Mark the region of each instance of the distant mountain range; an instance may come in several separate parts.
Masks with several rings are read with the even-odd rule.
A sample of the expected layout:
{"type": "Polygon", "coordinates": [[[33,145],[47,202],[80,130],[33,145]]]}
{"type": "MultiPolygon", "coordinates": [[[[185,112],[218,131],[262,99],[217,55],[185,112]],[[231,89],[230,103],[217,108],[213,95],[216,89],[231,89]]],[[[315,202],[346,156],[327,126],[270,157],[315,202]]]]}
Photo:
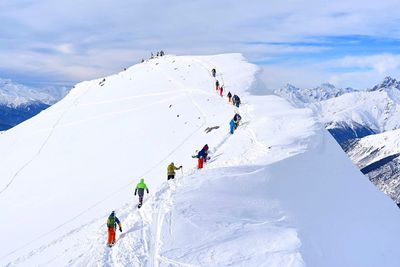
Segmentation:
{"type": "Polygon", "coordinates": [[[47,108],[61,99],[68,93],[68,89],[66,87],[54,88],[49,87],[45,88],[39,88],[39,89],[26,86],[12,81],[12,80],[0,78],[0,131],[7,130],[28,119],[34,116],[43,110],[47,108]]]}
{"type": "Polygon", "coordinates": [[[330,84],[324,84],[318,87],[310,89],[302,89],[289,85],[273,92],[278,95],[282,96],[294,105],[300,107],[308,107],[312,109],[333,136],[363,173],[367,175],[371,181],[398,203],[400,203],[400,161],[398,157],[400,153],[400,82],[391,77],[386,77],[382,82],[366,90],[357,90],[350,88],[338,88],[330,84]]]}
{"type": "Polygon", "coordinates": [[[315,88],[309,88],[301,89],[293,85],[288,84],[284,87],[274,91],[274,93],[288,100],[292,103],[297,106],[304,106],[308,104],[317,102],[321,101],[340,96],[347,93],[358,91],[352,88],[337,88],[333,85],[329,83],[325,83],[315,88]]]}

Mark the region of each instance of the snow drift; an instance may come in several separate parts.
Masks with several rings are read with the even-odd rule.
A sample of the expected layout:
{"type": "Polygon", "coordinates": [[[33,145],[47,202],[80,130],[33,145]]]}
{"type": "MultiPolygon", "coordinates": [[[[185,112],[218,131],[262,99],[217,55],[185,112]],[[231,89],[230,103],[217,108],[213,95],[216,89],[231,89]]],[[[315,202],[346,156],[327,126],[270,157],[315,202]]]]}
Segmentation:
{"type": "Polygon", "coordinates": [[[64,99],[32,119],[1,135],[0,202],[5,240],[1,245],[0,265],[94,266],[321,266],[397,266],[399,251],[397,244],[399,213],[396,206],[361,174],[317,121],[310,109],[297,109],[281,98],[274,96],[253,96],[248,93],[257,69],[237,53],[217,56],[187,57],[167,56],[136,65],[121,73],[101,79],[78,84],[64,99]],[[242,124],[233,135],[228,134],[228,123],[236,110],[215,92],[214,79],[209,73],[212,68],[217,68],[217,77],[229,92],[240,94],[243,104],[238,110],[243,118],[242,124]],[[105,246],[105,218],[114,208],[122,223],[123,231],[112,249],[105,246]],[[151,191],[140,211],[135,206],[137,199],[133,197],[134,186],[140,177],[144,177],[151,191]],[[206,143],[211,147],[211,161],[199,172],[191,155],[206,143]],[[166,165],[172,161],[185,168],[174,181],[166,182],[166,165]],[[203,130],[214,126],[220,127],[208,133],[203,130]]]}

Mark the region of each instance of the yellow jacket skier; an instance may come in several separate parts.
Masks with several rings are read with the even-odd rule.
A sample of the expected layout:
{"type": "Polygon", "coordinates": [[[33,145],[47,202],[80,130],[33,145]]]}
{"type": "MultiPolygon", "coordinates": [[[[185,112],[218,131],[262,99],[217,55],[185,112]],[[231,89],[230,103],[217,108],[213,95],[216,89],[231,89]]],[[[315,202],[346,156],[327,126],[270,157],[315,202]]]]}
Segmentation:
{"type": "Polygon", "coordinates": [[[170,162],[172,163],[168,165],[167,170],[167,180],[174,179],[175,175],[175,170],[178,170],[182,168],[182,166],[178,167],[175,166],[173,162],[170,162]]]}

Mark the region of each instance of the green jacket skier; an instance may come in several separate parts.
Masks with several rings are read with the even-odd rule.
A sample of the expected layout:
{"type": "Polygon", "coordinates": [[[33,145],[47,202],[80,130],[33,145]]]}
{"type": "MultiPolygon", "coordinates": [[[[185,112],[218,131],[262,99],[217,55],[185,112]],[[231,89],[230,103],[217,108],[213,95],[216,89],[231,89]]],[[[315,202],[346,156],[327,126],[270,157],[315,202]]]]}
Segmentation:
{"type": "Polygon", "coordinates": [[[135,191],[135,195],[139,194],[139,203],[138,207],[140,208],[142,206],[143,202],[144,191],[146,190],[148,194],[149,192],[147,185],[144,183],[144,179],[141,179],[139,183],[137,185],[135,191]]]}

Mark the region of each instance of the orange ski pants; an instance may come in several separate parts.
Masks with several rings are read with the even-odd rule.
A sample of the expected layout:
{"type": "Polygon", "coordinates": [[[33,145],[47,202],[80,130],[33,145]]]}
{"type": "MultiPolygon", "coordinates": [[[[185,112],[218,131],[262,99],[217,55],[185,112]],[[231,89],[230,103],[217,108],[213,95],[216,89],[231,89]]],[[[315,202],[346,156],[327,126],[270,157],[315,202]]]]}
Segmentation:
{"type": "Polygon", "coordinates": [[[113,243],[114,241],[115,243],[115,228],[108,228],[108,243],[106,244],[110,244],[109,245],[113,243]]]}

